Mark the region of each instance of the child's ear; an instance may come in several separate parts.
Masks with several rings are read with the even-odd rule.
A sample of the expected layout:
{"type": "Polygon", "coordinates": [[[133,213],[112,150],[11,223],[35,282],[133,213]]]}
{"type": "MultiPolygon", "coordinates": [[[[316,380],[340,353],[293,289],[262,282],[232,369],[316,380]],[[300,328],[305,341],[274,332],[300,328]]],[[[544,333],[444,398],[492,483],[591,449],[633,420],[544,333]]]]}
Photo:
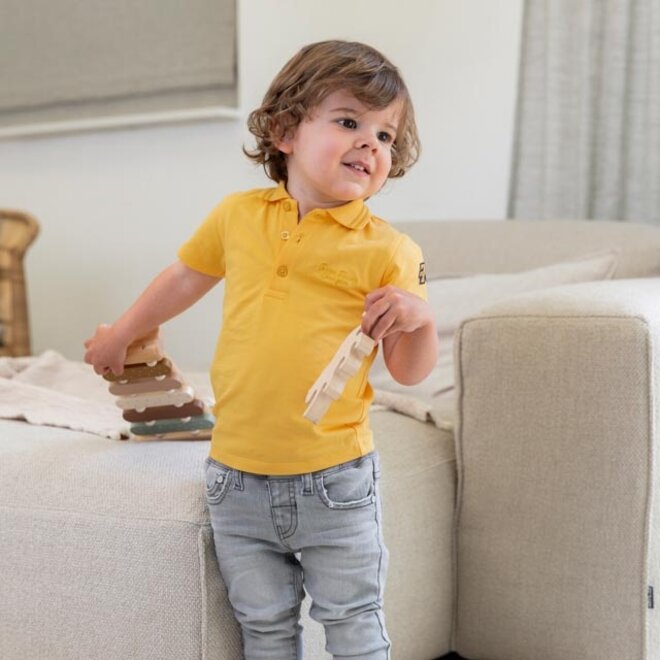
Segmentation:
{"type": "Polygon", "coordinates": [[[277,141],[276,140],[276,145],[279,151],[287,155],[291,154],[293,150],[292,140],[290,136],[287,135],[277,141]]]}
{"type": "Polygon", "coordinates": [[[292,128],[285,130],[279,125],[273,126],[274,142],[279,151],[287,155],[293,152],[293,141],[294,129],[292,128]]]}

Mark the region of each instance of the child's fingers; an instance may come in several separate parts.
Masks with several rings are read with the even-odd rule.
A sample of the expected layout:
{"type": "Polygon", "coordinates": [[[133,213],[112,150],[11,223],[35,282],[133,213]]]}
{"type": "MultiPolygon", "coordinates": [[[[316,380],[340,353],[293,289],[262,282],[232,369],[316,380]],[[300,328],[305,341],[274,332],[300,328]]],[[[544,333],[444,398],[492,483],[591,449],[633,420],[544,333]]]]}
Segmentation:
{"type": "Polygon", "coordinates": [[[116,362],[102,361],[91,359],[87,359],[87,355],[85,361],[89,363],[93,366],[94,371],[99,375],[103,375],[107,373],[111,372],[116,375],[120,375],[124,370],[124,365],[116,362]]]}
{"type": "Polygon", "coordinates": [[[94,336],[84,341],[84,345],[86,349],[84,356],[84,362],[91,365],[96,373],[100,375],[111,372],[117,375],[121,374],[124,369],[125,350],[120,356],[117,349],[107,342],[111,328],[109,324],[101,324],[97,326],[94,336]]]}
{"type": "Polygon", "coordinates": [[[370,336],[377,342],[381,341],[386,336],[394,330],[396,325],[396,315],[388,312],[380,316],[372,327],[370,336]]]}
{"type": "Polygon", "coordinates": [[[123,364],[119,365],[116,364],[111,366],[105,371],[110,370],[115,375],[120,375],[124,370],[124,366],[123,364]]]}
{"type": "Polygon", "coordinates": [[[387,286],[376,289],[370,292],[365,298],[365,309],[369,310],[368,309],[380,300],[388,295],[392,289],[391,285],[387,285],[387,286]]]}
{"type": "Polygon", "coordinates": [[[85,340],[84,343],[85,348],[89,348],[91,344],[107,331],[111,327],[107,324],[99,324],[96,328],[93,336],[85,340]]]}
{"type": "MultiPolygon", "coordinates": [[[[377,336],[377,331],[384,327],[388,327],[392,324],[390,320],[379,322],[390,312],[391,304],[386,298],[380,298],[369,307],[365,312],[362,319],[362,328],[365,333],[377,341],[381,338],[377,336]]],[[[393,319],[395,314],[388,315],[393,319]]]]}

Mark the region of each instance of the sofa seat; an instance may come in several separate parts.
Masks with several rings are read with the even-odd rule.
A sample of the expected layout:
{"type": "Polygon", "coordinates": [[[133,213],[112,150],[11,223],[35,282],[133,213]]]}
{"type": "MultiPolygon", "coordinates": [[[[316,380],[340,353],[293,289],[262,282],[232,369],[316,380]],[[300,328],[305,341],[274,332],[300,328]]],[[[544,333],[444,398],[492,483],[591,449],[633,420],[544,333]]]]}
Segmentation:
{"type": "MultiPolygon", "coordinates": [[[[217,567],[203,488],[204,460],[208,452],[208,442],[120,442],[61,428],[33,426],[23,422],[2,420],[0,424],[0,575],[0,657],[10,660],[59,660],[192,659],[237,660],[242,657],[240,637],[217,567]]],[[[373,424],[382,457],[386,536],[392,559],[386,601],[395,658],[405,659],[438,657],[450,649],[453,574],[451,555],[455,484],[455,460],[452,435],[394,412],[382,411],[373,413],[373,424]],[[437,503],[429,517],[428,501],[437,503]]],[[[305,616],[307,658],[326,658],[323,630],[305,616]]]]}

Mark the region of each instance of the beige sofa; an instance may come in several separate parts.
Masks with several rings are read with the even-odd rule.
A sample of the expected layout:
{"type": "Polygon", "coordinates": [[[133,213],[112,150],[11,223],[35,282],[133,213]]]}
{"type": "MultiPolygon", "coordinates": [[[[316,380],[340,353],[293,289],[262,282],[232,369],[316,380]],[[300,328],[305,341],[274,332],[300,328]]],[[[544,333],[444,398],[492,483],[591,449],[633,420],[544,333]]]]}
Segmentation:
{"type": "MultiPolygon", "coordinates": [[[[403,227],[425,248],[428,278],[487,273],[512,273],[618,249],[615,269],[607,267],[597,276],[618,279],[552,287],[507,297],[464,320],[457,331],[449,383],[409,391],[406,399],[381,381],[372,420],[383,465],[382,490],[391,567],[385,601],[395,660],[430,660],[455,649],[467,658],[490,660],[633,660],[660,657],[653,610],[647,608],[658,565],[654,511],[655,368],[660,300],[660,248],[660,229],[615,223],[471,222],[408,223],[403,227]]],[[[215,563],[202,483],[206,443],[122,443],[81,432],[0,420],[0,657],[7,660],[240,659],[240,640],[215,563]]],[[[322,631],[306,618],[306,658],[325,658],[322,631]]]]}

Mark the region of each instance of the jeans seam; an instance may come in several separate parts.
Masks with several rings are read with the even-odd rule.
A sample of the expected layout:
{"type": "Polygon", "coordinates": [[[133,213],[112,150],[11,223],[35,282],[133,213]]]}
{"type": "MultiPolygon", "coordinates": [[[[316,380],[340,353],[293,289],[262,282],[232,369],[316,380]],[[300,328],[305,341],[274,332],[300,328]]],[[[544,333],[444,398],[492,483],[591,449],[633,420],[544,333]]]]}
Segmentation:
{"type": "MultiPolygon", "coordinates": [[[[289,550],[294,550],[286,541],[291,536],[295,533],[298,523],[298,518],[296,502],[294,497],[293,509],[295,509],[295,522],[292,516],[292,523],[286,531],[287,532],[282,532],[281,528],[276,522],[271,488],[269,480],[266,480],[266,485],[269,493],[270,513],[271,520],[275,532],[282,545],[289,550]]],[[[291,492],[291,484],[289,487],[291,492]]]]}
{"type": "Polygon", "coordinates": [[[382,580],[383,546],[382,539],[381,518],[382,518],[379,505],[377,487],[375,487],[376,501],[376,505],[374,508],[374,512],[376,527],[377,540],[379,551],[379,556],[377,578],[377,583],[378,587],[377,594],[377,603],[378,607],[375,613],[379,626],[382,639],[387,645],[387,656],[389,659],[391,644],[390,640],[386,637],[382,614],[383,589],[382,580]]]}
{"type": "Polygon", "coordinates": [[[286,531],[283,531],[280,536],[283,541],[293,535],[297,529],[298,525],[298,515],[297,504],[295,496],[295,486],[292,480],[288,482],[289,500],[290,504],[287,506],[290,510],[290,524],[286,531]]]}
{"type": "MultiPolygon", "coordinates": [[[[297,621],[298,623],[300,619],[300,603],[297,588],[297,579],[296,566],[291,564],[291,573],[292,583],[291,583],[294,599],[294,611],[298,612],[297,621]]],[[[297,660],[298,656],[298,650],[297,635],[294,634],[292,641],[292,660],[297,660]]]]}

